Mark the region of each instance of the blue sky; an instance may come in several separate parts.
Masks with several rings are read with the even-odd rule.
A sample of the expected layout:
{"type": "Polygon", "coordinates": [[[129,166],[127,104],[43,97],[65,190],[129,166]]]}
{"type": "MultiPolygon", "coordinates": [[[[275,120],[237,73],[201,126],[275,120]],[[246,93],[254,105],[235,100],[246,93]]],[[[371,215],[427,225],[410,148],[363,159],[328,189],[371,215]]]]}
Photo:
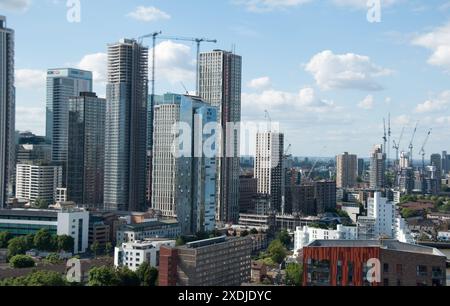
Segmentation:
{"type": "MultiPolygon", "coordinates": [[[[264,120],[264,110],[269,109],[273,122],[278,120],[295,155],[330,156],[346,151],[367,157],[373,145],[381,142],[383,132],[382,121],[391,112],[393,137],[397,139],[403,126],[407,128],[401,147],[406,149],[414,124],[420,119],[419,128],[415,143],[417,153],[428,130],[433,127],[433,132],[426,150],[427,154],[450,149],[450,0],[381,0],[381,23],[367,22],[366,0],[144,0],[137,1],[101,0],[81,0],[81,23],[68,23],[66,0],[0,0],[0,14],[7,15],[9,27],[16,29],[17,128],[43,134],[45,126],[45,69],[69,66],[93,70],[95,75],[95,91],[104,96],[106,45],[124,37],[135,37],[158,30],[171,36],[215,38],[219,41],[217,45],[203,44],[202,50],[217,48],[230,50],[234,46],[237,53],[243,56],[243,120],[264,120]]],[[[195,45],[176,41],[160,41],[157,50],[157,94],[168,91],[183,92],[183,84],[191,91],[195,87],[195,45]]]]}

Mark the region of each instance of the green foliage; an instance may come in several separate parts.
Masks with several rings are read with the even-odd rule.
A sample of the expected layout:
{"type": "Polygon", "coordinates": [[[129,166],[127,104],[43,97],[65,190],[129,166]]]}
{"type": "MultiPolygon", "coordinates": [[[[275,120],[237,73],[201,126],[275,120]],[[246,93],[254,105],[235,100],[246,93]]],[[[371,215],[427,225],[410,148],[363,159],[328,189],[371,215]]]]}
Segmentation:
{"type": "Polygon", "coordinates": [[[291,263],[287,265],[286,270],[286,284],[292,286],[301,286],[303,273],[302,265],[295,263],[291,263]]]}
{"type": "Polygon", "coordinates": [[[10,266],[13,268],[28,268],[33,267],[35,266],[35,262],[32,257],[25,255],[16,255],[9,259],[10,266]]]}
{"type": "Polygon", "coordinates": [[[277,239],[277,240],[272,241],[270,245],[269,244],[268,252],[272,261],[276,263],[281,264],[285,258],[287,254],[287,251],[285,247],[281,241],[277,239]]]}
{"type": "Polygon", "coordinates": [[[46,200],[39,198],[35,200],[34,207],[40,209],[48,209],[49,205],[49,204],[46,200]]]}
{"type": "Polygon", "coordinates": [[[107,242],[105,245],[105,253],[109,255],[112,251],[113,250],[113,246],[112,246],[111,242],[107,242]]]}
{"type": "Polygon", "coordinates": [[[62,260],[61,259],[59,255],[55,253],[53,253],[49,254],[45,259],[45,263],[46,262],[50,264],[56,264],[61,263],[62,260]]]}
{"type": "Polygon", "coordinates": [[[443,204],[443,205],[439,207],[439,211],[443,212],[445,213],[450,212],[450,202],[446,203],[448,204],[443,204]]]}
{"type": "Polygon", "coordinates": [[[403,195],[405,196],[401,196],[400,201],[401,204],[409,202],[417,202],[418,198],[417,196],[413,195],[403,195]]]}
{"type": "Polygon", "coordinates": [[[245,230],[241,232],[240,235],[241,237],[245,237],[249,235],[249,232],[246,230],[245,230]]]}
{"type": "Polygon", "coordinates": [[[38,270],[28,275],[23,277],[13,278],[6,279],[0,282],[0,286],[63,286],[68,285],[63,277],[63,276],[56,272],[42,270],[38,270]]]}
{"type": "Polygon", "coordinates": [[[66,235],[60,235],[62,236],[57,236],[57,247],[59,251],[72,252],[73,254],[74,244],[74,238],[70,236],[66,235]]]}
{"type": "Polygon", "coordinates": [[[57,249],[56,244],[55,246],[55,241],[48,229],[41,229],[35,234],[34,239],[34,246],[37,250],[44,251],[53,251],[57,249]]]}
{"type": "Polygon", "coordinates": [[[117,275],[115,269],[112,267],[103,266],[101,267],[96,267],[92,268],[89,272],[88,279],[88,286],[117,286],[120,284],[120,280],[117,275]]]}
{"type": "Polygon", "coordinates": [[[13,238],[11,234],[8,232],[0,232],[0,248],[7,248],[9,240],[11,240],[13,238]]]}
{"type": "Polygon", "coordinates": [[[98,242],[99,241],[95,241],[95,242],[91,244],[90,249],[94,255],[94,257],[97,257],[98,252],[100,248],[100,246],[98,242]]]}
{"type": "Polygon", "coordinates": [[[252,228],[250,231],[250,235],[251,234],[253,235],[258,234],[258,230],[256,228],[252,228]]]}
{"type": "Polygon", "coordinates": [[[186,242],[183,236],[181,236],[177,238],[176,241],[176,246],[181,246],[186,244],[186,242]]]}
{"type": "Polygon", "coordinates": [[[283,245],[284,246],[287,248],[290,246],[291,241],[291,237],[288,232],[287,230],[283,230],[278,233],[277,238],[283,245]]]}
{"type": "Polygon", "coordinates": [[[401,211],[401,213],[402,217],[406,219],[417,216],[419,213],[416,211],[409,208],[403,208],[401,211]]]}
{"type": "Polygon", "coordinates": [[[30,249],[30,247],[29,242],[28,242],[26,237],[15,237],[8,242],[8,250],[7,254],[8,258],[12,258],[16,255],[23,254],[25,254],[26,251],[30,249]]]}
{"type": "Polygon", "coordinates": [[[149,262],[145,262],[137,269],[136,273],[139,279],[142,286],[150,286],[152,287],[157,285],[158,274],[158,270],[155,268],[150,266],[149,262]]]}
{"type": "Polygon", "coordinates": [[[315,228],[324,229],[328,229],[328,226],[326,224],[315,222],[308,224],[308,227],[315,228]]]}
{"type": "Polygon", "coordinates": [[[141,282],[137,274],[129,269],[128,267],[121,267],[116,270],[116,274],[119,281],[119,286],[123,286],[134,287],[140,286],[141,282]]]}

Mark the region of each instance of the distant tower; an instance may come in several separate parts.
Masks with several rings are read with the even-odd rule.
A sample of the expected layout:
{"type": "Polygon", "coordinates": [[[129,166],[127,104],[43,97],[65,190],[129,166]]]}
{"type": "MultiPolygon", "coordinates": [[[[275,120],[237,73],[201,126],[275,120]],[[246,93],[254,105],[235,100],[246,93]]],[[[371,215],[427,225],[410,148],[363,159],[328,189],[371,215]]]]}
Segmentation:
{"type": "Polygon", "coordinates": [[[198,232],[204,232],[213,231],[215,227],[216,200],[215,196],[216,164],[216,158],[215,154],[208,155],[201,149],[206,146],[205,142],[212,136],[203,134],[205,125],[211,123],[215,124],[217,120],[217,109],[197,97],[173,94],[165,94],[163,102],[156,102],[154,110],[154,119],[155,127],[154,136],[155,144],[153,151],[152,208],[160,211],[164,217],[176,217],[180,224],[183,234],[194,234],[198,232]],[[180,123],[189,125],[192,129],[190,135],[183,135],[187,140],[175,148],[171,145],[177,140],[173,129],[174,125],[180,123]],[[203,139],[198,139],[200,134],[203,139]]]}
{"type": "Polygon", "coordinates": [[[336,157],[336,182],[337,188],[351,188],[355,186],[358,173],[358,160],[356,155],[349,154],[346,152],[341,154],[336,157]]]}
{"type": "Polygon", "coordinates": [[[105,118],[106,100],[97,97],[95,93],[86,93],[82,92],[79,97],[73,97],[69,99],[69,144],[67,170],[67,182],[68,200],[94,208],[103,209],[104,168],[105,124],[105,118]]]}
{"type": "Polygon", "coordinates": [[[13,192],[15,165],[15,98],[14,75],[14,30],[6,28],[6,17],[0,15],[0,208],[4,207],[8,197],[12,196],[13,192]]]}
{"type": "Polygon", "coordinates": [[[218,121],[222,127],[223,131],[222,139],[220,142],[220,152],[217,164],[218,169],[216,186],[217,200],[217,212],[216,217],[218,221],[225,222],[237,222],[239,217],[239,185],[240,163],[240,152],[239,131],[232,129],[227,129],[227,125],[240,124],[241,118],[241,89],[242,67],[242,57],[227,51],[217,50],[200,54],[199,81],[199,94],[205,101],[218,108],[218,121]]]}
{"type": "Polygon", "coordinates": [[[382,189],[386,187],[385,182],[386,155],[383,151],[382,145],[376,145],[373,150],[371,154],[370,161],[370,188],[375,189],[382,189]]]}
{"type": "Polygon", "coordinates": [[[105,123],[105,167],[104,200],[105,208],[109,210],[130,211],[141,211],[146,209],[146,169],[147,147],[147,111],[148,89],[148,49],[134,40],[124,39],[108,46],[108,72],[106,116],[105,123]]]}
{"type": "Polygon", "coordinates": [[[46,117],[46,138],[51,141],[52,149],[52,162],[57,165],[61,166],[63,170],[63,186],[66,186],[67,171],[66,167],[68,150],[69,97],[78,96],[82,92],[92,92],[92,72],[68,68],[62,69],[49,69],[47,73],[47,94],[46,117]]]}
{"type": "Polygon", "coordinates": [[[272,209],[281,212],[282,204],[282,199],[284,188],[284,182],[285,176],[283,172],[284,135],[282,133],[266,132],[258,132],[256,138],[256,157],[254,169],[254,175],[257,180],[257,190],[258,194],[262,194],[270,196],[271,199],[272,209]]]}

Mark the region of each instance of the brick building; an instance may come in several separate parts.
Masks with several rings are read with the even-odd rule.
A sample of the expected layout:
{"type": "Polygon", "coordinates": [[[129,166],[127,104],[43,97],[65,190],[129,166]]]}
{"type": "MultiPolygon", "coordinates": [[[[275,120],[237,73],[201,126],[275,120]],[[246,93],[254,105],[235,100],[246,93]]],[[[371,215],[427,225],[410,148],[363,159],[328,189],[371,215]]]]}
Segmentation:
{"type": "Polygon", "coordinates": [[[303,249],[303,262],[304,268],[303,281],[305,286],[434,286],[445,286],[446,278],[446,256],[434,248],[402,243],[395,240],[316,240],[303,249]],[[370,283],[367,278],[368,272],[371,267],[367,262],[372,259],[379,260],[380,265],[378,271],[380,276],[377,282],[370,283]]]}
{"type": "Polygon", "coordinates": [[[237,238],[229,238],[223,236],[210,239],[192,242],[182,246],[172,248],[170,247],[161,247],[160,251],[159,286],[239,286],[243,283],[249,282],[251,275],[251,258],[252,244],[249,237],[237,238]]]}

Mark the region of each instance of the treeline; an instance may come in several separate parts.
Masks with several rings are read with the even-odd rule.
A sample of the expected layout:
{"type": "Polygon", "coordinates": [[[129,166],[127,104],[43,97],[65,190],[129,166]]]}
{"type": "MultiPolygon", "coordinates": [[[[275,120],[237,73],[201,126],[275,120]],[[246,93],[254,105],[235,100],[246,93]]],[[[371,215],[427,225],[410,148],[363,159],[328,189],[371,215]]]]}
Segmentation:
{"type": "Polygon", "coordinates": [[[41,229],[35,234],[31,234],[24,236],[14,237],[8,232],[0,232],[0,248],[7,248],[8,252],[7,255],[10,259],[16,255],[24,255],[28,250],[35,249],[40,251],[53,252],[59,252],[63,251],[68,252],[73,252],[74,245],[74,241],[73,237],[66,235],[53,235],[46,229],[41,229]]]}
{"type": "Polygon", "coordinates": [[[41,270],[37,270],[26,276],[6,279],[0,281],[0,286],[44,286],[48,287],[55,286],[134,286],[156,286],[158,281],[158,270],[147,263],[143,263],[135,273],[126,267],[122,267],[118,268],[105,266],[91,268],[88,274],[88,282],[84,284],[68,282],[64,276],[57,272],[41,270]]]}

